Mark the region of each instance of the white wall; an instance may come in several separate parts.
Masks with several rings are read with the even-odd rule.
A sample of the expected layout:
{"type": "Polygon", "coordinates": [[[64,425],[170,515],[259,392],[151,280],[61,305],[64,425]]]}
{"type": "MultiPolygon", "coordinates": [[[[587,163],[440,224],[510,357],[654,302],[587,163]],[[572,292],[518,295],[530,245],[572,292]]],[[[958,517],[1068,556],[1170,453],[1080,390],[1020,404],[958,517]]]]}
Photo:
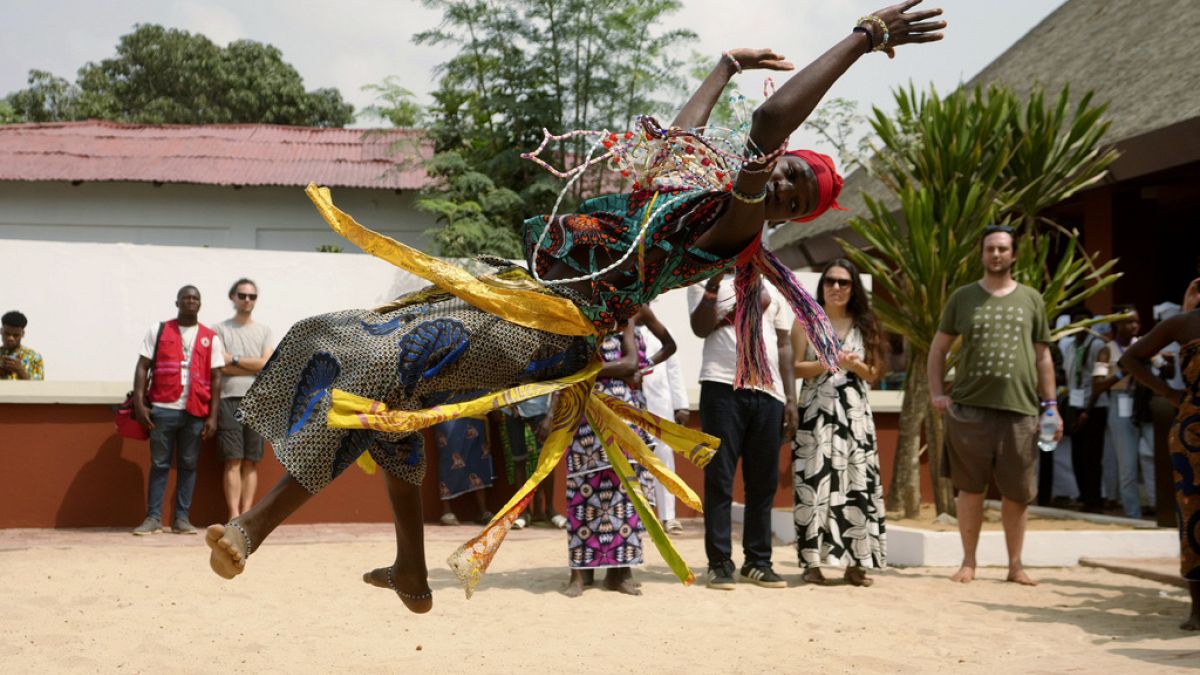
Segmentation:
{"type": "MultiPolygon", "coordinates": [[[[75,185],[65,182],[24,182],[4,181],[0,183],[0,246],[5,239],[139,244],[302,251],[313,251],[322,244],[338,244],[350,250],[320,217],[300,187],[228,187],[204,185],[121,182],[85,182],[75,185]]],[[[424,231],[436,225],[434,218],[413,208],[415,193],[408,191],[339,188],[333,191],[335,202],[369,227],[422,249],[429,244],[424,231]]]]}
{"type": "Polygon", "coordinates": [[[146,330],[155,323],[176,316],[175,295],[182,285],[193,284],[202,291],[201,322],[211,325],[233,314],[227,291],[235,279],[245,276],[256,280],[260,294],[255,317],[273,328],[277,341],[292,323],[309,315],[341,309],[376,306],[425,283],[376,258],[359,254],[312,253],[162,246],[0,240],[6,279],[0,287],[0,313],[17,308],[29,317],[24,344],[42,353],[49,379],[85,381],[131,381],[138,347],[146,330]]]}
{"type": "MultiPolygon", "coordinates": [[[[366,255],[138,245],[1,240],[7,282],[0,286],[0,313],[17,308],[30,318],[24,344],[43,353],[49,379],[80,381],[131,381],[138,346],[146,330],[156,322],[175,317],[175,294],[182,285],[195,284],[202,292],[201,322],[211,325],[233,314],[226,294],[233,281],[244,276],[256,280],[260,294],[255,317],[272,328],[277,341],[296,320],[322,312],[376,306],[426,283],[376,258],[366,255]]],[[[702,340],[691,334],[685,289],[676,289],[654,300],[652,307],[677,341],[682,372],[697,401],[702,340]]],[[[814,293],[819,274],[806,272],[797,274],[807,289],[814,293]]],[[[349,250],[355,247],[337,238],[349,250]]]]}

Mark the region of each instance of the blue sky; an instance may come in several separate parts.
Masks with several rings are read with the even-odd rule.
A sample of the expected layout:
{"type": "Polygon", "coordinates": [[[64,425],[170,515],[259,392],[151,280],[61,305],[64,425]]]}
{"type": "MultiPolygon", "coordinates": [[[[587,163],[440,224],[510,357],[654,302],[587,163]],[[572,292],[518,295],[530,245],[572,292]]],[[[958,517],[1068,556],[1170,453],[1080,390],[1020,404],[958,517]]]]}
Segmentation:
{"type": "MultiPolygon", "coordinates": [[[[447,58],[448,52],[412,44],[412,34],[435,25],[441,16],[413,0],[152,0],[45,0],[9,4],[0,31],[0,95],[24,87],[29,69],[44,69],[73,80],[76,69],[85,62],[110,56],[119,37],[138,23],[157,23],[204,34],[219,43],[246,38],[274,44],[300,72],[307,88],[335,86],[359,109],[372,100],[360,88],[395,74],[402,84],[422,97],[435,86],[434,67],[447,58]]],[[[938,44],[902,48],[894,61],[876,53],[860,60],[829,94],[858,101],[863,112],[873,105],[890,108],[891,88],[912,81],[920,85],[931,82],[945,92],[975,74],[1060,4],[1063,0],[1006,0],[1002,3],[976,0],[945,0],[924,5],[944,7],[950,26],[945,40],[938,44]]],[[[771,47],[802,66],[847,32],[857,17],[879,7],[876,3],[857,0],[684,0],[685,9],[673,16],[674,23],[698,33],[697,51],[717,57],[723,49],[741,46],[771,47]]],[[[743,76],[739,84],[748,95],[761,91],[762,77],[743,76]]],[[[793,138],[793,144],[821,145],[801,135],[793,138]]]]}

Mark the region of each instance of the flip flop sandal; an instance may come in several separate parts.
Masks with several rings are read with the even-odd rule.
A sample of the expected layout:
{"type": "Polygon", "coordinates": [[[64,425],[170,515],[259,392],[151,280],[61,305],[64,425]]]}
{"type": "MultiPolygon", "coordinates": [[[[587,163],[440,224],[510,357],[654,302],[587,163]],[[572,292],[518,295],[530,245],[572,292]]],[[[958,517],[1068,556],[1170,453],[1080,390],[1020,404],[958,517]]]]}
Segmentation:
{"type": "Polygon", "coordinates": [[[445,526],[456,526],[460,524],[460,522],[455,514],[451,512],[447,512],[442,515],[440,519],[441,524],[445,526]]]}
{"type": "Polygon", "coordinates": [[[513,523],[513,529],[524,529],[527,525],[526,521],[524,516],[519,516],[513,523]]]}
{"type": "Polygon", "coordinates": [[[568,524],[567,518],[561,514],[557,514],[552,517],[550,522],[555,527],[559,529],[565,529],[568,524]]]}

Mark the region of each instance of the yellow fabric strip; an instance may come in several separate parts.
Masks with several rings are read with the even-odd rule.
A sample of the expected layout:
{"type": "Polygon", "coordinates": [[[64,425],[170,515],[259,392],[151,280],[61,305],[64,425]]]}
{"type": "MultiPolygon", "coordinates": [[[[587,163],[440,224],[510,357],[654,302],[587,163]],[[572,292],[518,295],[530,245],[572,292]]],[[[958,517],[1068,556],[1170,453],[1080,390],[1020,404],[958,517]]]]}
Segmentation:
{"type": "Polygon", "coordinates": [[[467,271],[365,228],[333,204],[330,190],[310,183],[305,192],[333,230],[366,252],[393,264],[432,283],[476,307],[510,322],[530,328],[570,336],[591,336],[597,334],[594,325],[567,299],[541,292],[492,286],[477,279],[467,271]]]}
{"type": "Polygon", "coordinates": [[[677,497],[692,509],[702,512],[702,504],[697,494],[673,472],[665,466],[646,445],[640,436],[621,420],[618,414],[605,405],[600,396],[594,396],[588,407],[588,414],[592,417],[600,418],[619,445],[637,461],[647,468],[669,492],[677,497]]]}
{"type": "Polygon", "coordinates": [[[452,419],[465,416],[482,416],[493,410],[497,410],[527,399],[555,392],[584,381],[593,381],[603,364],[595,358],[587,367],[571,375],[559,379],[517,386],[500,392],[485,395],[466,402],[441,405],[421,410],[390,410],[383,403],[336,389],[332,391],[332,404],[327,416],[327,426],[334,428],[368,429],[386,432],[413,432],[452,419]]]}
{"type": "Polygon", "coordinates": [[[618,427],[629,430],[618,418],[615,425],[609,422],[615,417],[596,397],[588,398],[586,412],[588,421],[597,439],[603,447],[613,469],[625,486],[627,493],[647,532],[668,566],[686,586],[694,582],[695,576],[670,541],[657,518],[646,501],[635,473],[620,447],[616,432],[618,427]]]}
{"type": "Polygon", "coordinates": [[[574,436],[594,384],[596,369],[590,379],[571,384],[557,396],[551,419],[552,430],[543,446],[536,470],[489,524],[477,535],[454,551],[446,561],[464,586],[467,598],[471,596],[517,517],[529,502],[535,489],[553,470],[562,459],[574,436]]]}
{"type": "Polygon", "coordinates": [[[665,442],[678,454],[683,456],[699,468],[704,468],[711,460],[720,444],[720,439],[704,433],[672,422],[599,391],[596,396],[622,418],[640,428],[648,434],[665,442]]]}

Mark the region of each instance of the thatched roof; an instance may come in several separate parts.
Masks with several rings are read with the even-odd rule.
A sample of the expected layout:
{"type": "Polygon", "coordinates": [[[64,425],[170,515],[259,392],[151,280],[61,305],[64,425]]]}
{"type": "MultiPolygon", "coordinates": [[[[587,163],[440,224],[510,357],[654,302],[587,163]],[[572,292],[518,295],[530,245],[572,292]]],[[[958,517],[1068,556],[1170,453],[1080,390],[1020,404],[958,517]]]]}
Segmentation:
{"type": "MultiPolygon", "coordinates": [[[[1195,0],[1142,0],[1138,2],[1109,2],[1105,0],[1068,0],[975,76],[964,86],[1002,84],[1022,95],[1039,85],[1054,96],[1069,83],[1073,102],[1092,89],[1096,102],[1107,102],[1110,127],[1104,142],[1112,144],[1200,116],[1200,69],[1195,44],[1200,32],[1200,9],[1195,0]]],[[[844,230],[852,217],[867,213],[861,197],[864,191],[893,205],[890,192],[860,169],[847,177],[840,202],[847,211],[832,211],[813,222],[784,224],[771,238],[772,247],[778,249],[812,237],[844,230]]]]}

